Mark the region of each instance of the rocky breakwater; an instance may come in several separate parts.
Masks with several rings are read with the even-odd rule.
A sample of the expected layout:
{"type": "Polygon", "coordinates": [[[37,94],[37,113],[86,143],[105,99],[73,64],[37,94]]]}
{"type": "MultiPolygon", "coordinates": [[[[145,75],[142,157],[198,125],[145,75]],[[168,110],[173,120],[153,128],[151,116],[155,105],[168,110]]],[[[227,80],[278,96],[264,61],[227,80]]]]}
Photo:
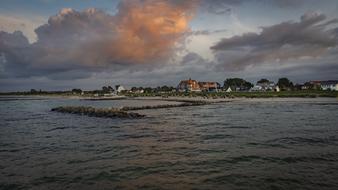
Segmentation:
{"type": "Polygon", "coordinates": [[[180,101],[174,100],[169,100],[172,101],[183,102],[179,104],[170,104],[160,105],[150,106],[132,107],[124,107],[120,109],[124,111],[137,110],[156,109],[167,108],[181,107],[194,106],[199,106],[209,104],[208,102],[202,101],[186,101],[178,100],[180,101]]]}
{"type": "Polygon", "coordinates": [[[112,108],[96,108],[92,107],[76,106],[59,106],[61,107],[52,108],[51,111],[57,112],[74,114],[91,116],[94,117],[114,118],[141,118],[145,116],[138,113],[130,112],[126,112],[128,111],[112,108]]]}
{"type": "MultiPolygon", "coordinates": [[[[129,111],[138,110],[155,109],[168,108],[180,107],[195,106],[199,106],[203,105],[210,104],[210,102],[202,101],[195,101],[185,100],[183,101],[181,100],[177,102],[183,102],[179,104],[174,104],[158,105],[152,106],[130,107],[122,107],[121,109],[113,108],[96,108],[92,107],[76,106],[64,106],[53,108],[50,110],[57,112],[74,114],[91,116],[94,117],[117,118],[141,118],[145,116],[141,114],[133,112],[129,112],[129,111]]],[[[169,101],[173,101],[175,100],[171,100],[169,101]]]]}

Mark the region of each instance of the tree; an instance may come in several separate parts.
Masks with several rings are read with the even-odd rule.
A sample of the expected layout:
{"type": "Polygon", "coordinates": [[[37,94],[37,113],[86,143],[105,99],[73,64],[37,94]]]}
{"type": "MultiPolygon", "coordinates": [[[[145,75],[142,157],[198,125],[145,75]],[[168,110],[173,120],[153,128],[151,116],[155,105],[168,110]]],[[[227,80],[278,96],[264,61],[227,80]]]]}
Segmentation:
{"type": "Polygon", "coordinates": [[[72,93],[81,94],[82,92],[82,90],[80,89],[72,89],[72,93]]]}
{"type": "Polygon", "coordinates": [[[132,87],[131,90],[133,92],[135,92],[139,89],[136,87],[132,87]]]}
{"type": "Polygon", "coordinates": [[[292,82],[287,78],[280,78],[278,81],[277,85],[278,85],[281,90],[291,90],[294,86],[292,82]]]}
{"type": "Polygon", "coordinates": [[[154,91],[156,92],[160,92],[161,91],[161,87],[159,86],[155,88],[154,91]]]}
{"type": "Polygon", "coordinates": [[[228,89],[229,87],[233,90],[248,90],[252,87],[254,87],[252,86],[254,85],[249,82],[243,79],[239,78],[229,78],[224,81],[224,85],[223,87],[224,89],[228,89]]]}
{"type": "Polygon", "coordinates": [[[34,94],[38,92],[37,90],[33,89],[32,90],[31,88],[30,93],[34,94]]]}
{"type": "Polygon", "coordinates": [[[144,92],[147,93],[152,93],[153,91],[154,90],[150,87],[146,87],[145,89],[144,87],[144,92]]]}
{"type": "Polygon", "coordinates": [[[110,92],[113,92],[114,91],[113,87],[109,86],[107,87],[110,92]]]}
{"type": "Polygon", "coordinates": [[[167,92],[171,91],[170,87],[169,87],[165,85],[161,87],[161,91],[163,92],[167,92]]]}
{"type": "Polygon", "coordinates": [[[108,87],[104,86],[103,85],[102,90],[103,93],[108,92],[108,87]]]}
{"type": "Polygon", "coordinates": [[[259,81],[256,82],[259,83],[267,83],[271,82],[267,79],[263,78],[264,79],[260,79],[259,81]]]}

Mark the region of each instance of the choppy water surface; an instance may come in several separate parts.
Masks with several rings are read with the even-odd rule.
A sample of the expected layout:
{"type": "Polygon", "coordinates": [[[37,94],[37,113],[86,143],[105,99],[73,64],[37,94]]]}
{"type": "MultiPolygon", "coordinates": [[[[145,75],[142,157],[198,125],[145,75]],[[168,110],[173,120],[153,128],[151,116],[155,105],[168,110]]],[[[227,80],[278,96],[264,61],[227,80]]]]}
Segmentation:
{"type": "Polygon", "coordinates": [[[338,99],[279,99],[249,100],[195,107],[186,107],[140,111],[148,116],[143,119],[107,119],[50,112],[50,108],[62,105],[88,105],[100,107],[119,107],[125,105],[138,105],[159,103],[163,102],[117,100],[113,101],[87,101],[60,99],[13,99],[0,102],[0,189],[175,189],[338,189],[338,99]]]}

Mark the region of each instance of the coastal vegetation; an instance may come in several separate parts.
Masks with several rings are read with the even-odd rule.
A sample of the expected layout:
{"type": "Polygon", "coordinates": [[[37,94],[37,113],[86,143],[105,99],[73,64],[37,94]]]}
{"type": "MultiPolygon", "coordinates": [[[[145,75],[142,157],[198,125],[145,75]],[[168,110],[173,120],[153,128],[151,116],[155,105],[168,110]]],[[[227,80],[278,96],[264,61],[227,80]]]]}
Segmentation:
{"type": "Polygon", "coordinates": [[[223,89],[229,89],[227,88],[242,90],[248,90],[254,86],[253,84],[243,79],[239,78],[229,78],[225,80],[224,83],[223,89]]]}
{"type": "MultiPolygon", "coordinates": [[[[281,97],[309,97],[313,98],[318,97],[338,97],[338,91],[322,90],[296,90],[284,91],[276,92],[272,91],[256,92],[240,91],[224,92],[226,91],[212,92],[181,92],[171,91],[167,92],[157,91],[149,91],[151,90],[141,93],[137,93],[126,91],[119,94],[130,97],[192,97],[215,98],[230,98],[237,97],[258,98],[281,97]]],[[[12,95],[35,96],[56,96],[73,97],[73,96],[86,98],[90,98],[94,96],[95,91],[83,91],[82,90],[83,94],[77,93],[72,93],[72,91],[38,91],[33,93],[29,92],[14,92],[0,93],[0,95],[12,95]]]]}
{"type": "Polygon", "coordinates": [[[128,93],[124,93],[124,95],[131,97],[165,97],[163,98],[170,97],[191,97],[214,98],[269,98],[278,97],[282,98],[293,97],[307,98],[326,97],[338,97],[338,91],[331,91],[309,90],[303,90],[301,91],[286,91],[274,92],[275,91],[256,92],[236,91],[230,92],[226,92],[222,91],[218,92],[179,92],[157,93],[144,93],[140,94],[128,93]]]}
{"type": "Polygon", "coordinates": [[[228,78],[224,80],[223,87],[217,87],[210,90],[201,89],[192,91],[188,89],[184,90],[176,88],[172,86],[159,86],[154,88],[150,87],[133,87],[128,90],[123,88],[121,85],[116,85],[115,89],[111,86],[104,86],[98,90],[92,90],[86,91],[79,88],[74,88],[67,91],[48,91],[32,89],[30,91],[18,92],[8,92],[0,93],[0,95],[13,95],[46,96],[78,97],[89,100],[113,99],[111,100],[124,99],[127,97],[189,97],[216,98],[234,98],[239,97],[250,98],[291,97],[302,97],[306,98],[325,97],[338,97],[338,91],[327,88],[323,88],[320,81],[312,81],[301,84],[295,84],[287,78],[279,78],[277,84],[265,78],[263,78],[257,81],[256,85],[253,84],[241,78],[228,78]]]}
{"type": "Polygon", "coordinates": [[[292,82],[287,78],[281,78],[279,79],[277,84],[281,90],[287,90],[289,91],[294,89],[294,86],[292,82]]]}

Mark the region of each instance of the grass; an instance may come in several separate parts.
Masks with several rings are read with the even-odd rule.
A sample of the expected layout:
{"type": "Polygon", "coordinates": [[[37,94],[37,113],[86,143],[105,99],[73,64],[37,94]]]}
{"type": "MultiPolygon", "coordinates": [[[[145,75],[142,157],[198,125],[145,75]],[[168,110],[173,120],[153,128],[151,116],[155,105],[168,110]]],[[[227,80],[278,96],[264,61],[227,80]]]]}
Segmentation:
{"type": "Polygon", "coordinates": [[[326,91],[305,90],[301,91],[292,91],[270,92],[180,92],[158,93],[151,93],[135,94],[127,93],[124,95],[128,96],[133,97],[148,97],[146,96],[153,97],[193,97],[216,98],[234,98],[238,97],[249,98],[267,98],[278,97],[282,98],[293,97],[310,98],[323,97],[338,97],[338,91],[326,91]]]}

